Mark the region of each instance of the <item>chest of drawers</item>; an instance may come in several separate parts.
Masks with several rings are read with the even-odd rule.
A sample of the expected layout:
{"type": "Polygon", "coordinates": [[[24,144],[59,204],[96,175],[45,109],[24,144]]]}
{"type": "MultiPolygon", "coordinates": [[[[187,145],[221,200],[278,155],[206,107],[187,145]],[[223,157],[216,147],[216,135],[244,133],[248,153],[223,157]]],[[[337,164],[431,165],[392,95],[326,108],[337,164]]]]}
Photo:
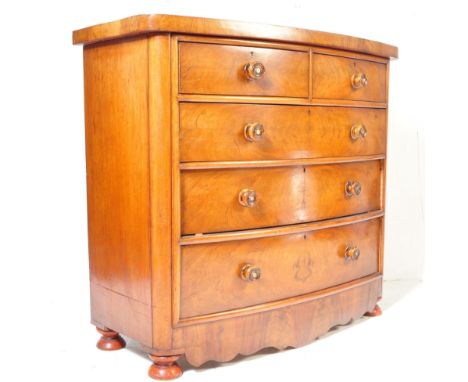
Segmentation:
{"type": "Polygon", "coordinates": [[[219,20],[163,15],[144,15],[74,31],[74,43],[84,44],[84,72],[89,248],[92,322],[101,334],[98,349],[115,350],[126,346],[121,334],[138,341],[153,361],[148,374],[157,379],[171,379],[183,374],[176,361],[181,356],[196,367],[210,360],[227,361],[239,354],[251,354],[265,347],[282,348],[307,344],[330,329],[365,315],[378,316],[382,283],[388,81],[389,59],[397,57],[397,48],[373,41],[321,32],[219,20]]]}

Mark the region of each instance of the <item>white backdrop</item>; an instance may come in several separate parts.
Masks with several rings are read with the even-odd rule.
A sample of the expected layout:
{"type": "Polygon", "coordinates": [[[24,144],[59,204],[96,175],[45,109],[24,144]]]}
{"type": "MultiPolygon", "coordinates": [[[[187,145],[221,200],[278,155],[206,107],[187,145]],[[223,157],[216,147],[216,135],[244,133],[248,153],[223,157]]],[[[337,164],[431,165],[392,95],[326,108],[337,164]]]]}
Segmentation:
{"type": "MultiPolygon", "coordinates": [[[[294,0],[286,2],[241,0],[228,2],[183,0],[142,1],[23,1],[19,0],[0,4],[0,134],[0,237],[2,314],[0,320],[4,345],[0,357],[11,373],[9,380],[24,380],[26,376],[64,380],[106,380],[114,368],[123,380],[135,377],[134,369],[123,366],[138,361],[143,381],[147,361],[121,352],[109,358],[92,350],[96,335],[89,326],[89,315],[82,67],[81,47],[71,45],[72,29],[142,13],[168,13],[280,24],[353,35],[397,45],[401,56],[391,66],[385,273],[386,280],[424,280],[421,288],[375,321],[357,326],[314,346],[245,364],[243,368],[229,368],[232,375],[256,375],[259,371],[280,365],[286,371],[297,361],[295,374],[280,373],[284,378],[301,379],[301,363],[314,358],[314,378],[330,376],[352,380],[395,380],[403,371],[415,377],[440,375],[458,381],[463,358],[452,350],[461,339],[445,313],[454,313],[454,319],[466,312],[464,276],[467,255],[464,240],[466,228],[466,151],[467,132],[466,109],[468,82],[466,71],[467,54],[464,37],[468,34],[463,3],[452,0],[442,2],[420,1],[328,1],[294,0]],[[363,356],[348,360],[350,347],[363,356]],[[366,374],[348,372],[364,366],[364,358],[366,374]],[[387,319],[389,323],[384,331],[379,325],[387,319]],[[376,340],[380,345],[378,353],[372,350],[376,340]],[[425,220],[427,236],[426,252],[424,241],[425,220]],[[334,363],[341,356],[341,369],[334,363]],[[387,369],[389,360],[396,369],[387,369]],[[426,189],[428,203],[423,202],[426,189]]],[[[192,375],[222,378],[227,373],[192,375]]],[[[397,300],[390,295],[388,305],[397,300]]]]}

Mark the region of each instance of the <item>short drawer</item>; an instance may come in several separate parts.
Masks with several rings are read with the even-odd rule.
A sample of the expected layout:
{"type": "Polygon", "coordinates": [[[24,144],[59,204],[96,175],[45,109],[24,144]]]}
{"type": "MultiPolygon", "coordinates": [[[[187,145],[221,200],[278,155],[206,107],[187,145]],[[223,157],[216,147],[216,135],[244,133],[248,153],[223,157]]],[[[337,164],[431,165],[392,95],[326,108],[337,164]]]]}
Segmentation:
{"type": "Polygon", "coordinates": [[[386,110],[342,107],[319,107],[297,106],[231,104],[196,103],[180,103],[180,158],[181,162],[198,161],[231,161],[288,159],[359,156],[384,154],[386,145],[386,110]]]}
{"type": "Polygon", "coordinates": [[[223,95],[275,96],[307,98],[309,93],[309,56],[308,52],[254,47],[223,45],[201,43],[181,42],[179,46],[179,93],[223,95]]]}
{"type": "Polygon", "coordinates": [[[197,316],[260,304],[317,291],[351,281],[377,272],[380,230],[380,218],[369,221],[341,227],[275,237],[209,244],[183,246],[181,256],[181,299],[180,312],[182,318],[197,316]]]}
{"type": "Polygon", "coordinates": [[[190,170],[181,172],[181,200],[182,234],[188,234],[229,231],[292,224],[355,214],[380,209],[381,179],[381,161],[370,161],[356,163],[290,167],[218,170],[190,170]]]}
{"type": "Polygon", "coordinates": [[[313,61],[312,96],[318,99],[334,99],[355,100],[377,102],[386,102],[386,64],[362,60],[318,54],[314,54],[313,61]]]}

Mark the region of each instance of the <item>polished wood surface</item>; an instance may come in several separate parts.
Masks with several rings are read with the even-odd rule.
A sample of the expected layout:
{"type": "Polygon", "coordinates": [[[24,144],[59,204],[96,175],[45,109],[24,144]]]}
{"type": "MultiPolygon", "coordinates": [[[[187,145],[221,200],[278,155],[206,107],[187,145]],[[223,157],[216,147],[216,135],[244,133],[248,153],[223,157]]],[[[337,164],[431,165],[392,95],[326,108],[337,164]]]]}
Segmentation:
{"type": "Polygon", "coordinates": [[[91,282],[148,305],[151,305],[151,274],[148,264],[150,260],[149,212],[149,187],[147,114],[140,111],[147,107],[147,97],[148,87],[146,74],[147,46],[147,39],[134,39],[121,43],[86,47],[84,52],[87,180],[88,206],[89,255],[90,262],[91,282]],[[128,103],[128,96],[133,100],[128,103]]]}
{"type": "Polygon", "coordinates": [[[259,105],[198,103],[184,103],[180,104],[180,161],[187,162],[261,160],[356,156],[384,154],[386,141],[386,111],[379,109],[364,109],[354,108],[259,105]],[[264,130],[261,136],[254,140],[245,139],[245,126],[254,123],[261,124],[264,130]],[[353,140],[351,134],[353,126],[364,125],[368,135],[353,140]]]}
{"type": "MultiPolygon", "coordinates": [[[[152,317],[151,306],[133,299],[104,287],[91,283],[90,287],[91,291],[91,320],[92,324],[98,327],[107,327],[113,330],[131,338],[146,346],[152,346],[152,317]]],[[[107,259],[110,263],[115,260],[107,259]]]]}
{"type": "Polygon", "coordinates": [[[260,160],[238,161],[202,162],[184,162],[179,164],[179,170],[197,170],[220,169],[236,169],[259,168],[291,167],[304,166],[313,166],[325,164],[333,164],[352,163],[365,162],[377,160],[383,160],[386,156],[383,154],[377,154],[377,155],[342,157],[334,157],[312,158],[280,160],[260,160]]]}
{"type": "Polygon", "coordinates": [[[194,325],[185,326],[174,330],[174,347],[184,346],[185,359],[194,366],[200,366],[207,361],[212,360],[220,362],[230,361],[239,354],[247,355],[255,353],[265,347],[273,347],[279,349],[302,346],[311,342],[334,326],[348,323],[352,320],[360,318],[368,311],[372,310],[378,298],[381,294],[381,279],[365,284],[301,304],[295,304],[275,310],[254,314],[248,314],[234,318],[194,325]]]}
{"type": "Polygon", "coordinates": [[[320,54],[314,54],[313,59],[313,63],[312,94],[314,98],[323,99],[346,99],[377,102],[386,102],[386,65],[384,64],[367,61],[320,54]],[[352,81],[353,75],[364,72],[368,82],[366,86],[359,88],[353,88],[352,81]]]}
{"type": "Polygon", "coordinates": [[[180,93],[230,95],[253,95],[298,97],[307,98],[309,94],[309,52],[303,52],[244,46],[237,46],[201,43],[181,42],[179,46],[179,85],[180,93]],[[249,79],[245,71],[245,66],[250,63],[261,63],[265,68],[265,73],[257,79],[249,79]]]}
{"type": "Polygon", "coordinates": [[[181,318],[196,316],[278,300],[315,291],[344,283],[377,272],[380,221],[377,219],[366,222],[342,227],[268,238],[227,242],[215,244],[185,246],[182,250],[181,318]],[[242,276],[242,266],[250,264],[261,271],[259,278],[247,283],[242,276]],[[346,249],[349,245],[360,248],[361,254],[356,260],[346,258],[346,249]]]}
{"type": "Polygon", "coordinates": [[[363,222],[384,216],[384,210],[376,210],[368,212],[342,217],[292,225],[255,229],[251,229],[239,231],[190,235],[182,236],[180,240],[180,245],[202,244],[215,243],[236,240],[244,240],[278,236],[291,234],[308,232],[328,228],[339,227],[350,224],[363,222]]]}
{"type": "Polygon", "coordinates": [[[273,105],[326,106],[351,107],[365,109],[363,108],[383,109],[387,108],[387,102],[375,102],[347,99],[325,99],[311,98],[307,99],[303,98],[278,97],[270,96],[235,96],[215,95],[193,94],[178,94],[176,99],[181,102],[194,102],[215,103],[219,104],[226,103],[232,103],[273,105]]]}
{"type": "Polygon", "coordinates": [[[171,85],[168,80],[171,74],[171,41],[169,36],[152,36],[148,38],[148,79],[149,83],[148,96],[149,165],[150,169],[150,212],[151,260],[149,266],[151,271],[152,285],[151,293],[152,309],[152,347],[170,349],[172,345],[172,303],[168,297],[172,292],[172,280],[170,274],[167,270],[172,268],[172,228],[171,224],[173,207],[171,147],[171,99],[167,96],[171,91],[171,85]]]}
{"type": "Polygon", "coordinates": [[[114,331],[109,329],[105,329],[97,327],[97,331],[101,334],[101,336],[96,345],[98,349],[105,351],[110,351],[119,350],[127,346],[124,340],[118,333],[114,331]]]}
{"type": "Polygon", "coordinates": [[[343,216],[380,209],[381,177],[381,161],[334,165],[304,166],[285,168],[183,171],[181,178],[181,195],[182,233],[186,234],[228,231],[291,224],[343,216]],[[245,188],[255,190],[257,195],[256,204],[250,208],[242,206],[238,201],[239,192],[245,188]],[[345,185],[348,180],[358,180],[362,186],[362,192],[359,196],[348,197],[345,193],[345,185]]]}
{"type": "Polygon", "coordinates": [[[393,46],[370,40],[337,34],[282,26],[259,24],[228,20],[223,20],[195,17],[155,14],[151,15],[138,15],[115,21],[84,28],[73,32],[73,44],[88,44],[100,41],[150,33],[173,32],[182,34],[201,35],[208,35],[241,38],[253,38],[263,40],[288,42],[327,47],[370,54],[385,57],[398,58],[398,49],[393,46]]]}
{"type": "Polygon", "coordinates": [[[98,348],[117,349],[125,344],[119,333],[139,342],[153,362],[148,373],[155,379],[174,379],[183,373],[176,361],[181,356],[196,367],[210,360],[227,361],[239,354],[251,354],[267,346],[281,348],[306,344],[336,325],[345,324],[363,315],[374,316],[381,312],[376,304],[382,295],[383,231],[385,196],[386,143],[389,59],[398,55],[395,47],[371,41],[327,33],[222,20],[160,15],[144,15],[74,31],[74,43],[84,43],[84,62],[91,309],[91,321],[101,332],[98,348]]]}
{"type": "Polygon", "coordinates": [[[160,356],[149,354],[149,357],[153,363],[150,367],[148,371],[148,375],[152,378],[158,380],[171,380],[179,377],[184,373],[176,361],[180,358],[180,355],[168,356],[160,356]]]}
{"type": "Polygon", "coordinates": [[[182,327],[218,321],[253,314],[283,309],[290,306],[302,304],[325,298],[326,297],[345,292],[352,289],[380,280],[382,277],[380,273],[373,273],[373,274],[342,284],[333,286],[325,289],[279,300],[272,301],[231,310],[184,318],[180,318],[174,323],[174,327],[182,327]]]}

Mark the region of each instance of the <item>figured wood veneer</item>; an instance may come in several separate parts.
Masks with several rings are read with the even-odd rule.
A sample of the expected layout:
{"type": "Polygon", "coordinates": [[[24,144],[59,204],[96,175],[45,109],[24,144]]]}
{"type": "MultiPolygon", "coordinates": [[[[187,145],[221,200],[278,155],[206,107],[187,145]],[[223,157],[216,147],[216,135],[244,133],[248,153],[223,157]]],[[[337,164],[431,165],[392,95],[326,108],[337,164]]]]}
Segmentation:
{"type": "Polygon", "coordinates": [[[384,64],[367,61],[320,54],[314,54],[313,61],[312,94],[313,98],[322,99],[345,99],[378,102],[386,102],[386,65],[384,64]],[[359,73],[365,73],[368,81],[367,85],[361,88],[355,89],[352,85],[352,76],[359,73]]]}
{"type": "Polygon", "coordinates": [[[212,44],[201,44],[181,42],[179,46],[180,74],[179,72],[180,93],[228,95],[253,95],[298,97],[307,98],[309,94],[309,52],[303,52],[243,46],[235,46],[212,44]],[[248,80],[243,67],[252,62],[261,62],[267,69],[260,80],[248,80]]]}
{"type": "Polygon", "coordinates": [[[363,316],[366,312],[374,310],[375,302],[382,295],[381,279],[374,279],[368,283],[338,292],[307,302],[299,304],[292,304],[282,308],[254,314],[248,314],[238,317],[229,318],[212,322],[199,323],[178,328],[174,330],[174,347],[184,346],[186,361],[195,366],[200,366],[208,360],[214,360],[220,362],[230,361],[239,354],[241,348],[241,354],[252,354],[268,346],[278,349],[284,349],[288,347],[299,347],[307,344],[337,325],[344,325],[363,316]]]}
{"type": "Polygon", "coordinates": [[[265,347],[302,346],[334,327],[365,315],[376,316],[381,312],[376,304],[382,293],[387,113],[389,60],[399,54],[394,46],[352,37],[293,28],[168,15],[142,15],[75,31],[74,42],[84,44],[84,70],[89,244],[92,322],[102,335],[97,348],[115,350],[125,346],[120,334],[138,341],[153,362],[149,371],[150,378],[174,379],[183,373],[176,361],[182,356],[196,367],[210,360],[227,361],[239,354],[251,354],[265,347]],[[257,126],[256,133],[243,131],[248,124],[257,126]]]}
{"type": "Polygon", "coordinates": [[[213,170],[184,171],[181,175],[181,196],[182,234],[205,233],[285,225],[344,216],[380,209],[381,179],[381,165],[379,161],[310,166],[285,167],[258,169],[213,170]],[[257,197],[256,205],[248,209],[238,202],[239,192],[243,189],[255,190],[257,197]],[[363,189],[359,196],[348,197],[345,193],[345,185],[348,180],[358,180],[363,189]]]}
{"type": "Polygon", "coordinates": [[[230,161],[237,161],[314,158],[376,155],[385,153],[386,141],[386,111],[381,109],[364,109],[344,107],[323,107],[260,105],[197,103],[184,103],[180,104],[180,158],[181,162],[230,161]],[[253,142],[246,141],[243,130],[247,124],[255,122],[262,123],[264,130],[262,137],[253,142]],[[358,124],[366,125],[367,138],[353,141],[350,133],[352,126],[358,124]]]}
{"type": "Polygon", "coordinates": [[[239,308],[300,295],[341,284],[378,272],[378,251],[380,223],[379,218],[367,222],[349,225],[342,227],[253,240],[233,241],[215,244],[205,244],[186,246],[182,249],[181,302],[181,318],[190,317],[239,308]],[[242,264],[252,264],[261,270],[260,279],[253,282],[247,282],[238,276],[242,264]],[[345,249],[352,245],[357,246],[362,253],[357,260],[349,260],[345,258],[345,249]]]}

